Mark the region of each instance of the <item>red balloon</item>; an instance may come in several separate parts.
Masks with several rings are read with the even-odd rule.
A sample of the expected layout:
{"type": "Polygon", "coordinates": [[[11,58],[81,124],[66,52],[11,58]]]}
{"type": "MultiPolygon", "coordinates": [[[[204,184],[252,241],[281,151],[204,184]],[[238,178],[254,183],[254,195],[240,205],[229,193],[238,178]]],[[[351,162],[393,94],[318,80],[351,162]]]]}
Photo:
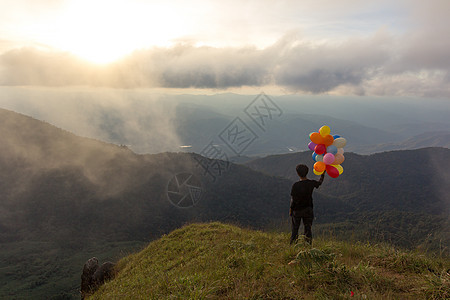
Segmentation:
{"type": "Polygon", "coordinates": [[[326,167],[326,171],[329,176],[333,178],[337,178],[339,176],[339,172],[338,169],[330,165],[327,165],[326,167]]]}
{"type": "Polygon", "coordinates": [[[316,154],[320,155],[325,153],[326,152],[326,148],[325,145],[321,144],[320,144],[316,145],[316,146],[314,150],[316,154]]]}

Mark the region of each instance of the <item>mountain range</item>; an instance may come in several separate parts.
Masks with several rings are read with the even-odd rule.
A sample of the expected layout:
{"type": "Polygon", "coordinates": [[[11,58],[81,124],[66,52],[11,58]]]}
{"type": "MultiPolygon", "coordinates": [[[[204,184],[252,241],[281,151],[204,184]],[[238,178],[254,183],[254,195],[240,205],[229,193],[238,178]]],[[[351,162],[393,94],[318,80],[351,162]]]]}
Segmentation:
{"type": "MultiPolygon", "coordinates": [[[[295,165],[301,162],[308,163],[312,161],[309,152],[299,152],[265,157],[241,164],[220,160],[212,160],[193,153],[136,154],[127,147],[78,136],[47,123],[10,111],[0,109],[0,227],[0,283],[0,294],[10,298],[25,298],[42,299],[70,297],[77,294],[82,263],[94,255],[107,259],[114,259],[186,223],[200,221],[221,221],[261,229],[289,230],[288,211],[290,186],[296,179],[295,165]]],[[[449,206],[448,175],[449,150],[444,148],[427,148],[418,150],[386,152],[367,156],[350,153],[345,153],[344,172],[338,179],[328,178],[315,195],[315,234],[332,234],[339,238],[362,240],[389,241],[398,246],[413,248],[419,247],[444,254],[448,252],[448,210],[449,206]]]]}

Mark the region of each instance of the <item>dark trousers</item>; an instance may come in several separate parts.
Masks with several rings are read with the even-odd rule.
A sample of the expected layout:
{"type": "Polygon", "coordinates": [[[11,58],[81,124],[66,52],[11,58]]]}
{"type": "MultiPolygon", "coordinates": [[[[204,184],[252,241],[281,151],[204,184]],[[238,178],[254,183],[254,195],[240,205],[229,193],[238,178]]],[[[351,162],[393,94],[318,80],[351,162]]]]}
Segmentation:
{"type": "Polygon", "coordinates": [[[312,245],[312,231],[311,229],[314,217],[313,211],[313,207],[309,207],[299,210],[293,210],[291,218],[291,230],[292,228],[290,243],[292,244],[296,241],[298,237],[298,233],[301,222],[303,219],[304,229],[305,241],[312,245]]]}

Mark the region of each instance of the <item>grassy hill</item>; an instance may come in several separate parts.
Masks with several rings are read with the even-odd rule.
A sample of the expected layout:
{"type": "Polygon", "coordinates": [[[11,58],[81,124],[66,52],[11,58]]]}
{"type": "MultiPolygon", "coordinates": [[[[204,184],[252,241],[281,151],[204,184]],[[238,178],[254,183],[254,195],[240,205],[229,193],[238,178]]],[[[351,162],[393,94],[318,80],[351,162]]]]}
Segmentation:
{"type": "Polygon", "coordinates": [[[450,261],[438,258],[432,258],[419,253],[401,251],[385,245],[355,244],[325,239],[315,239],[313,248],[302,243],[293,246],[287,245],[288,237],[286,233],[274,233],[250,230],[215,222],[207,224],[192,224],[176,230],[151,243],[140,252],[123,258],[118,264],[118,273],[116,278],[102,286],[90,299],[347,299],[353,294],[356,299],[444,299],[450,297],[450,261]]]}

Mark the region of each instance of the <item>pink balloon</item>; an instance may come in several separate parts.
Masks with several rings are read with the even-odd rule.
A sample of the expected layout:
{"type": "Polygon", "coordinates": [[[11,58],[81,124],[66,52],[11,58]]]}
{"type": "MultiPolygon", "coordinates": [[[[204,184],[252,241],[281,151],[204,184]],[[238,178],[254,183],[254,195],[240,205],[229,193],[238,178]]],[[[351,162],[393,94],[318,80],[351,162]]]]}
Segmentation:
{"type": "Polygon", "coordinates": [[[318,145],[313,142],[311,142],[308,144],[308,148],[312,151],[314,151],[316,146],[318,145]]]}
{"type": "Polygon", "coordinates": [[[335,156],[331,153],[326,153],[328,154],[325,154],[323,158],[323,162],[328,165],[332,164],[335,160],[335,156]]]}

